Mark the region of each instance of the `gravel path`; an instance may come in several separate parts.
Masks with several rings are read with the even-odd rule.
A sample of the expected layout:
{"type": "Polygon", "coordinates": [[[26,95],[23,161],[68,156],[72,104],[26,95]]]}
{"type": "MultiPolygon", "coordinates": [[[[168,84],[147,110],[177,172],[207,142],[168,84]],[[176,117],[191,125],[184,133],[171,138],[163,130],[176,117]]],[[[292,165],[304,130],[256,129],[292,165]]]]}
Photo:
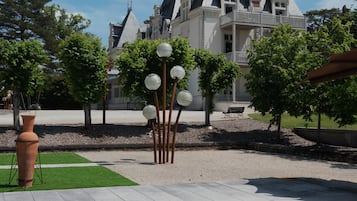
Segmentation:
{"type": "Polygon", "coordinates": [[[183,183],[206,182],[234,180],[240,179],[271,178],[307,178],[319,180],[335,181],[343,183],[350,182],[357,183],[357,165],[338,162],[330,162],[314,160],[310,160],[306,158],[280,154],[269,154],[253,151],[225,150],[224,151],[216,150],[186,151],[180,150],[175,153],[175,164],[152,164],[153,158],[152,152],[146,151],[110,151],[88,152],[77,152],[81,155],[93,161],[103,164],[108,168],[119,173],[132,180],[140,184],[166,184],[183,183]]]}
{"type": "MultiPolygon", "coordinates": [[[[289,129],[282,129],[282,134],[278,135],[274,126],[268,131],[268,124],[257,121],[247,118],[249,113],[255,112],[248,108],[242,115],[232,114],[227,116],[221,112],[214,112],[211,116],[212,130],[204,126],[204,111],[184,111],[179,124],[176,142],[177,147],[196,148],[200,147],[208,149],[217,148],[225,149],[234,148],[257,150],[262,151],[294,154],[329,160],[344,161],[357,163],[357,149],[343,147],[329,146],[318,146],[314,143],[303,139],[295,134],[289,129]]],[[[152,139],[144,117],[141,111],[123,110],[113,110],[107,111],[107,125],[101,125],[102,119],[102,111],[98,110],[92,110],[92,117],[93,129],[88,131],[83,128],[83,111],[79,110],[38,110],[36,114],[35,126],[34,131],[40,136],[40,147],[42,151],[50,150],[54,151],[58,150],[109,149],[126,149],[141,148],[152,149],[152,139]]],[[[12,117],[12,111],[0,110],[0,151],[13,151],[15,146],[16,132],[10,128],[12,117]]],[[[177,111],[174,111],[174,116],[176,116],[177,111]]]]}

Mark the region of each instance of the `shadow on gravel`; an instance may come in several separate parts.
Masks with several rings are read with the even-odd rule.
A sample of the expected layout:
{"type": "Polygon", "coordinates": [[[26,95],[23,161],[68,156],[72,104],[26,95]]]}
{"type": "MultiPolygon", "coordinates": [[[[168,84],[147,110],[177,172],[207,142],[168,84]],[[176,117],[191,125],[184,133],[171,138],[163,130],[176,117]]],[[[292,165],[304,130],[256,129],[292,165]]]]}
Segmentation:
{"type": "Polygon", "coordinates": [[[59,126],[55,125],[35,125],[36,132],[39,137],[43,137],[46,135],[54,135],[64,133],[75,133],[94,138],[99,138],[104,136],[108,136],[119,137],[117,136],[126,137],[130,137],[144,135],[148,132],[148,128],[144,125],[118,125],[110,124],[102,125],[94,124],[91,129],[88,130],[83,127],[83,125],[70,125],[72,126],[64,125],[59,126]]]}

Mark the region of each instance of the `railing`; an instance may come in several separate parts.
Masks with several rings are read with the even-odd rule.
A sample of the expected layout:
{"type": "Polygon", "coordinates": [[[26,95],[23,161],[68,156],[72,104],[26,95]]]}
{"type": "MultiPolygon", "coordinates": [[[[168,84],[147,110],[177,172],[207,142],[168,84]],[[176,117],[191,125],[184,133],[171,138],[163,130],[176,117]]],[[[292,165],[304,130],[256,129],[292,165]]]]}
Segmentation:
{"type": "Polygon", "coordinates": [[[220,25],[223,26],[232,23],[233,23],[256,26],[273,27],[278,26],[281,24],[289,24],[295,29],[306,29],[306,18],[302,16],[286,16],[276,15],[264,13],[246,12],[244,11],[235,11],[220,17],[220,25]]]}
{"type": "MultiPolygon", "coordinates": [[[[239,64],[248,64],[248,54],[244,51],[236,51],[235,54],[236,54],[235,58],[235,62],[237,62],[239,64]]],[[[230,53],[225,53],[226,56],[228,60],[233,61],[234,61],[233,54],[233,52],[228,52],[230,53]]]]}

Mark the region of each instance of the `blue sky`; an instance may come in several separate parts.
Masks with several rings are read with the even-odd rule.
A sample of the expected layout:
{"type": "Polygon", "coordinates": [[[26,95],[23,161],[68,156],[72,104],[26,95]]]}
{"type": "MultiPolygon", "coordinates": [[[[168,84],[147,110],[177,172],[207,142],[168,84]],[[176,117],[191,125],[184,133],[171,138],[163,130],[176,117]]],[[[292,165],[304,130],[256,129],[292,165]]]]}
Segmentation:
{"type": "MultiPolygon", "coordinates": [[[[109,22],[121,23],[127,12],[128,4],[128,0],[53,0],[50,4],[54,3],[60,5],[60,7],[65,9],[67,13],[78,13],[82,15],[86,18],[91,20],[91,25],[86,31],[94,34],[99,37],[102,41],[104,46],[108,46],[109,28],[109,22]]],[[[337,7],[341,7],[345,4],[351,6],[357,7],[357,0],[294,0],[303,13],[309,10],[327,8],[337,7]]],[[[159,6],[163,0],[132,0],[132,7],[135,15],[140,23],[149,18],[149,16],[153,15],[153,8],[155,4],[159,6]]]]}

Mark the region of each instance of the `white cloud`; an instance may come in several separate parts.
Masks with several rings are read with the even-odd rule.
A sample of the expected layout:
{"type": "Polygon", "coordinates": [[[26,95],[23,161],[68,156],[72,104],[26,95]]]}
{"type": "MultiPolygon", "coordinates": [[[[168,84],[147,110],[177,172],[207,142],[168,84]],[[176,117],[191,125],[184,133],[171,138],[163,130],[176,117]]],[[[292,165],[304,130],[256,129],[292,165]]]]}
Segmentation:
{"type": "Polygon", "coordinates": [[[347,8],[356,8],[357,6],[357,1],[355,0],[321,0],[315,4],[318,6],[318,9],[323,9],[338,8],[342,8],[344,4],[345,6],[346,4],[347,8]]]}

